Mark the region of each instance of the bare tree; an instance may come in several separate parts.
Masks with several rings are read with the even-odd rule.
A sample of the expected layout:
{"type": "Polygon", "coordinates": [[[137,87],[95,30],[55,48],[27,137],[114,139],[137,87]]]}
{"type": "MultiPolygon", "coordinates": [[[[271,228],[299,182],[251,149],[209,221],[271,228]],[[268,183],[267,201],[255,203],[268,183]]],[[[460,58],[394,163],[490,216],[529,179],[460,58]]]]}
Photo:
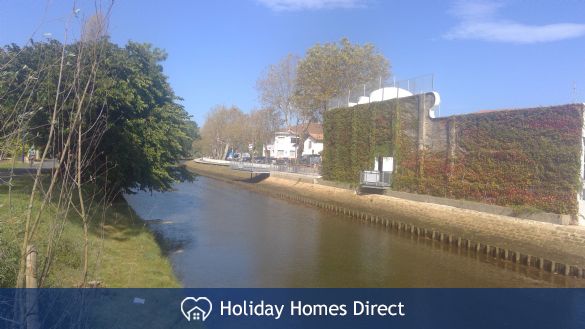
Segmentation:
{"type": "MultiPolygon", "coordinates": [[[[78,213],[82,223],[84,234],[82,274],[80,280],[80,286],[86,286],[89,268],[89,227],[93,207],[107,205],[107,195],[102,188],[95,186],[96,176],[104,173],[87,173],[86,169],[90,167],[96,156],[96,150],[106,128],[106,112],[102,110],[97,113],[91,112],[96,80],[100,66],[104,43],[100,41],[104,35],[111,7],[111,2],[105,12],[98,11],[86,21],[81,38],[72,46],[66,42],[71,21],[78,13],[74,8],[67,23],[65,41],[60,46],[60,54],[57,61],[42,63],[35,72],[31,72],[17,102],[8,114],[2,114],[10,119],[2,127],[2,132],[7,138],[3,140],[2,146],[19,145],[19,140],[24,140],[27,130],[34,131],[34,116],[48,117],[46,142],[41,147],[38,166],[35,172],[26,210],[23,215],[23,234],[16,287],[24,287],[25,283],[26,258],[29,245],[47,245],[41,261],[38,284],[42,286],[50,272],[56,248],[66,223],[67,214],[72,210],[78,213]],[[53,90],[42,90],[53,97],[51,108],[33,108],[30,100],[36,97],[38,87],[51,77],[42,73],[50,70],[57,70],[56,83],[53,90]],[[54,162],[54,168],[48,177],[42,172],[43,165],[52,155],[58,155],[54,162]],[[49,228],[47,234],[37,234],[42,223],[49,228]],[[52,221],[47,215],[48,208],[53,209],[54,214],[52,221]],[[93,188],[84,188],[90,184],[93,188]]],[[[11,153],[14,160],[19,152],[13,149],[11,153]]],[[[52,84],[45,84],[45,88],[51,88],[52,84]]]]}
{"type": "MultiPolygon", "coordinates": [[[[270,142],[274,136],[274,134],[280,127],[280,122],[279,115],[274,109],[262,109],[258,110],[253,110],[247,115],[246,136],[249,143],[253,145],[254,151],[257,145],[261,144],[264,149],[270,142]]],[[[255,156],[253,151],[252,153],[252,158],[255,156]]]]}
{"type": "Polygon", "coordinates": [[[245,138],[242,137],[245,135],[245,114],[238,108],[234,106],[230,107],[219,105],[212,109],[207,115],[206,120],[201,130],[201,139],[200,143],[204,152],[216,159],[225,159],[230,148],[242,147],[245,143],[245,138]]]}
{"type": "Polygon", "coordinates": [[[299,114],[294,102],[296,88],[297,68],[299,61],[299,57],[288,53],[279,63],[269,66],[257,81],[256,87],[259,93],[260,100],[264,107],[272,109],[282,116],[284,126],[288,128],[296,124],[299,114]]]}

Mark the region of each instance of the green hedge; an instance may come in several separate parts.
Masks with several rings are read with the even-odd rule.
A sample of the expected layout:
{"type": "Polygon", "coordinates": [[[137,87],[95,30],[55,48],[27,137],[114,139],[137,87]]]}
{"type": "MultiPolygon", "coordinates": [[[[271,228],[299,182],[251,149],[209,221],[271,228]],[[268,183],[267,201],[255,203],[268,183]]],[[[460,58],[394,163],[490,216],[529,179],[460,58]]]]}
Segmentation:
{"type": "Polygon", "coordinates": [[[375,156],[391,156],[393,152],[393,139],[394,133],[393,126],[394,112],[389,107],[389,102],[380,102],[375,104],[361,105],[350,108],[338,108],[326,112],[324,120],[324,144],[322,173],[325,179],[356,184],[359,180],[360,171],[372,169],[375,156]]]}

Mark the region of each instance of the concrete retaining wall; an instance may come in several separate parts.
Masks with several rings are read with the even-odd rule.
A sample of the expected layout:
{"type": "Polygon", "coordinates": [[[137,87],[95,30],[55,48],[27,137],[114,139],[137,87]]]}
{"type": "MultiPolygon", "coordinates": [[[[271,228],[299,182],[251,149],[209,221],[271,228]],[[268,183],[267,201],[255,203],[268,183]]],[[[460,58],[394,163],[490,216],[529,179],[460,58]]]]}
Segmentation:
{"type": "Polygon", "coordinates": [[[357,195],[351,190],[317,184],[302,180],[279,177],[270,177],[256,183],[246,183],[247,176],[222,167],[188,164],[191,169],[203,175],[213,177],[273,196],[317,207],[366,222],[378,225],[421,238],[444,243],[451,248],[459,248],[474,255],[483,254],[514,264],[532,267],[543,271],[580,278],[584,278],[585,264],[585,229],[581,227],[557,225],[490,214],[443,205],[425,203],[381,195],[357,195]]]}

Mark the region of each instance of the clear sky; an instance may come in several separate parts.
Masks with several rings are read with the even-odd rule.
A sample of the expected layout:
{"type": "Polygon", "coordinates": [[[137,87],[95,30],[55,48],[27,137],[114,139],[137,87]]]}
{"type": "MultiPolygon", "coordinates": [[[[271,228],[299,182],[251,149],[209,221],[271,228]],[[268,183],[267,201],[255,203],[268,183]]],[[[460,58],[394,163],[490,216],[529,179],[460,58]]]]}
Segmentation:
{"type": "MultiPolygon", "coordinates": [[[[448,0],[248,0],[184,1],[117,0],[113,8],[109,32],[114,43],[124,44],[129,40],[148,42],[167,51],[169,56],[163,66],[176,93],[184,99],[183,104],[201,126],[209,109],[217,104],[235,105],[246,111],[260,106],[255,84],[263,69],[291,53],[302,56],[314,43],[334,42],[346,36],[354,43],[372,42],[390,60],[393,74],[400,80],[431,73],[435,76],[435,88],[442,97],[441,116],[491,109],[549,105],[585,101],[585,1],[579,0],[477,0],[470,1],[448,0]]],[[[0,0],[0,44],[16,43],[21,45],[31,38],[42,41],[49,32],[52,37],[62,40],[67,17],[71,16],[73,2],[64,0],[0,0]]],[[[94,12],[94,1],[78,1],[77,7],[81,10],[72,23],[94,12]]]]}

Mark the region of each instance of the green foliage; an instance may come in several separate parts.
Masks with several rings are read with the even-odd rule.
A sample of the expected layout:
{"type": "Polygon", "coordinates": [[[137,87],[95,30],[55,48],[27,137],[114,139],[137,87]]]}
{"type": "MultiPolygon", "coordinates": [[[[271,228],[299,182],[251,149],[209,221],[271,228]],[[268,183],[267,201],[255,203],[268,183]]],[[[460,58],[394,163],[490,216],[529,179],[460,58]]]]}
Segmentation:
{"type": "Polygon", "coordinates": [[[502,205],[521,205],[532,206],[545,211],[566,214],[576,214],[578,208],[576,194],[580,186],[581,131],[583,124],[582,109],[577,106],[495,112],[457,117],[458,135],[457,163],[453,170],[453,177],[449,186],[449,192],[453,197],[470,199],[502,205]]]}
{"type": "Polygon", "coordinates": [[[398,100],[365,105],[331,110],[325,113],[324,130],[325,135],[323,163],[323,175],[325,179],[354,183],[358,180],[360,171],[370,169],[372,160],[378,155],[394,155],[396,166],[392,186],[394,190],[476,201],[505,206],[522,206],[560,214],[577,214],[577,194],[580,190],[581,131],[583,126],[583,108],[578,105],[485,113],[456,116],[431,123],[447,133],[449,124],[455,125],[456,138],[454,157],[449,159],[448,150],[417,150],[418,112],[401,110],[398,100]]]}
{"type": "MultiPolygon", "coordinates": [[[[100,51],[90,52],[87,44],[79,43],[64,45],[54,40],[44,43],[33,43],[22,48],[14,45],[4,47],[0,53],[0,65],[3,69],[0,75],[0,137],[20,129],[28,144],[33,144],[42,149],[47,144],[50,118],[56,101],[59,109],[58,124],[55,136],[67,136],[77,102],[76,95],[87,80],[93,92],[84,111],[83,127],[100,127],[100,131],[88,131],[87,135],[104,133],[96,147],[95,158],[84,172],[88,176],[104,178],[109,184],[109,191],[134,189],[157,190],[169,189],[176,178],[173,169],[178,160],[190,156],[193,140],[199,137],[197,125],[190,118],[169,84],[160,63],[166,59],[165,52],[148,44],[130,42],[122,48],[106,39],[101,39],[91,46],[100,51]],[[64,64],[58,99],[56,97],[62,53],[64,64]],[[90,69],[93,63],[97,63],[96,77],[90,81],[90,69]],[[97,121],[105,119],[105,124],[96,125],[97,121]],[[28,114],[33,117],[26,120],[28,114]],[[22,129],[23,122],[28,123],[22,129]]],[[[49,156],[57,156],[61,150],[52,146],[49,156]]],[[[85,143],[96,142],[87,137],[85,143]]]]}
{"type": "Polygon", "coordinates": [[[373,44],[357,45],[352,44],[346,37],[338,43],[317,44],[307,50],[306,56],[300,60],[297,71],[295,103],[297,107],[306,111],[305,116],[318,120],[322,119],[328,103],[332,98],[346,95],[349,89],[361,87],[365,84],[376,82],[387,79],[390,73],[390,65],[388,60],[377,50],[373,44]]]}
{"type": "MultiPolygon", "coordinates": [[[[179,283],[173,273],[171,264],[162,252],[151,231],[123,199],[119,197],[106,210],[95,208],[90,214],[89,240],[90,248],[90,280],[100,280],[105,287],[178,287],[179,283]]],[[[82,273],[83,245],[83,228],[79,217],[76,212],[70,209],[66,215],[50,206],[43,214],[38,230],[40,235],[46,237],[54,237],[58,234],[58,239],[39,239],[35,243],[38,253],[38,266],[39,270],[46,266],[48,249],[51,242],[54,249],[53,258],[51,262],[53,267],[43,285],[45,287],[73,287],[78,284],[82,273]]],[[[0,288],[14,287],[16,282],[20,249],[24,232],[24,214],[28,206],[28,201],[33,182],[29,177],[20,177],[13,181],[14,186],[10,197],[12,206],[11,211],[8,210],[8,185],[0,185],[0,288]]],[[[90,201],[85,206],[89,209],[90,201]]]]}
{"type": "MultiPolygon", "coordinates": [[[[17,279],[18,269],[19,250],[18,245],[15,241],[10,241],[6,239],[0,239],[0,288],[5,287],[13,287],[17,279]]],[[[4,236],[9,237],[10,235],[6,232],[6,228],[0,228],[0,237],[4,236]]]]}
{"type": "Polygon", "coordinates": [[[322,172],[325,179],[351,183],[359,183],[359,173],[364,170],[371,170],[376,156],[391,156],[394,149],[393,145],[394,133],[393,127],[394,111],[388,109],[388,102],[380,102],[367,105],[361,105],[350,108],[343,108],[335,109],[325,112],[324,127],[324,143],[322,172]]]}
{"type": "MultiPolygon", "coordinates": [[[[581,148],[582,110],[573,106],[545,108],[495,112],[457,116],[449,118],[457,127],[456,146],[452,165],[446,151],[428,151],[416,152],[416,140],[402,130],[399,149],[403,157],[397,160],[399,170],[394,174],[393,189],[436,196],[470,200],[505,206],[520,206],[537,208],[542,211],[565,214],[577,214],[577,197],[579,186],[580,160],[581,148]]],[[[440,120],[433,124],[441,124],[440,120]]]]}

